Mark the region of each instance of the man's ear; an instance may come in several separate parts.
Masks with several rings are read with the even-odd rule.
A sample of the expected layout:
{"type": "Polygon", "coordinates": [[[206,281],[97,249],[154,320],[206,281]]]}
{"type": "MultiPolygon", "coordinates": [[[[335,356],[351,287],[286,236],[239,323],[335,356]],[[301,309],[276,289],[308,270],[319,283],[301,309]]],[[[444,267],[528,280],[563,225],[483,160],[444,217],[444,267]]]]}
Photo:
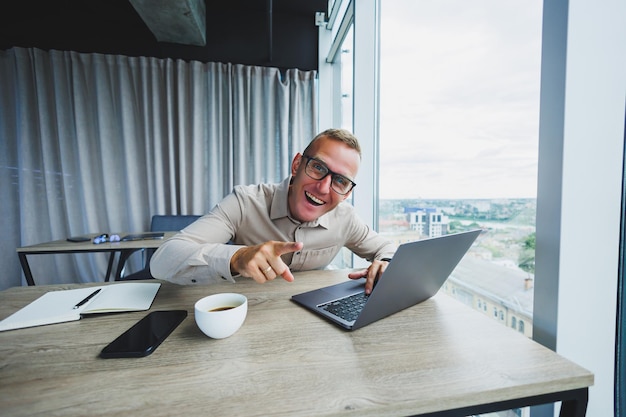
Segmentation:
{"type": "Polygon", "coordinates": [[[302,155],[299,153],[297,153],[294,157],[291,167],[291,175],[294,176],[295,176],[302,160],[302,155]]]}

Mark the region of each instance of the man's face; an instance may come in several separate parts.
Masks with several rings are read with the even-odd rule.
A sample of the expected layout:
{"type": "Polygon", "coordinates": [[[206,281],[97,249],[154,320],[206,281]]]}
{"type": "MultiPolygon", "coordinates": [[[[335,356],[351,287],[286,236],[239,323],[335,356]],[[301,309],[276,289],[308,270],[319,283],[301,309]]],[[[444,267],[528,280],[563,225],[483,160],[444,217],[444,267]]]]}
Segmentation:
{"type": "MultiPolygon", "coordinates": [[[[331,189],[331,174],[320,180],[311,179],[304,171],[308,160],[299,153],[293,159],[291,172],[293,180],[289,190],[288,203],[291,216],[301,222],[313,221],[333,209],[350,195],[351,191],[344,195],[339,194],[331,189]]],[[[307,156],[314,157],[325,165],[329,170],[346,177],[354,182],[360,163],[360,157],[358,152],[342,142],[332,139],[324,138],[316,142],[315,146],[307,152],[307,156]]]]}

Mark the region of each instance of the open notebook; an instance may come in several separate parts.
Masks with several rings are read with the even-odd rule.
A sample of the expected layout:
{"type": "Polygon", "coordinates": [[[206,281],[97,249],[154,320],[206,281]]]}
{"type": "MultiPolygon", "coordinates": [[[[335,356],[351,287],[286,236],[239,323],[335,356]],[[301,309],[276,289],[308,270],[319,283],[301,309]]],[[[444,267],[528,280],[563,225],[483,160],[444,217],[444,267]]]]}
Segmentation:
{"type": "Polygon", "coordinates": [[[48,292],[0,322],[0,331],[30,327],[79,320],[81,316],[91,314],[149,310],[161,284],[157,283],[124,283],[67,290],[52,291],[48,292]]]}

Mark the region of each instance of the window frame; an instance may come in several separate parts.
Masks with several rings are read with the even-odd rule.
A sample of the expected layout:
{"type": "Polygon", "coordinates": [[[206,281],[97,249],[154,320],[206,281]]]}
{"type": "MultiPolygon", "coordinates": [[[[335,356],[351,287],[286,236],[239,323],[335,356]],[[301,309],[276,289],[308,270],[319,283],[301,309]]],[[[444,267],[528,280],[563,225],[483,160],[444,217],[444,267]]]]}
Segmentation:
{"type": "MultiPolygon", "coordinates": [[[[537,223],[537,252],[533,338],[594,372],[596,381],[591,393],[589,409],[590,414],[613,402],[614,361],[611,354],[594,355],[589,353],[615,349],[615,339],[605,329],[611,329],[615,334],[616,314],[617,275],[623,162],[626,77],[626,55],[617,52],[626,49],[626,27],[623,22],[626,5],[620,0],[608,0],[600,7],[595,3],[582,0],[544,0],[542,52],[537,223]],[[585,234],[578,219],[591,212],[598,214],[602,211],[594,236],[594,246],[582,248],[579,237],[585,234]],[[592,284],[594,292],[586,292],[585,304],[594,307],[581,309],[577,294],[592,284]],[[584,344],[579,341],[582,333],[588,333],[584,344]],[[600,148],[589,151],[592,144],[600,148]],[[592,268],[587,259],[594,259],[592,268]]],[[[368,156],[363,162],[355,203],[363,220],[376,229],[377,211],[370,203],[377,202],[377,181],[372,181],[371,190],[367,190],[369,180],[377,169],[378,118],[374,117],[375,124],[370,132],[365,131],[367,124],[355,121],[355,134],[366,143],[368,156]]],[[[359,0],[355,13],[355,68],[359,71],[377,71],[377,66],[361,66],[366,62],[364,48],[377,48],[379,2],[375,0],[359,0]],[[366,30],[368,25],[377,29],[375,37],[360,36],[360,30],[366,30]]],[[[364,74],[355,74],[354,98],[356,119],[377,114],[375,102],[367,104],[365,96],[378,97],[367,90],[379,84],[364,85],[360,81],[368,79],[364,74]]],[[[332,85],[320,65],[320,85],[322,89],[332,85]]],[[[333,104],[329,94],[321,89],[320,102],[332,108],[333,104]]],[[[533,411],[533,416],[553,415],[553,407],[533,411]]],[[[332,118],[320,113],[320,125],[332,125],[332,118]]],[[[346,1],[336,0],[332,3],[345,5],[346,1]]],[[[325,47],[320,42],[320,55],[325,47]]]]}

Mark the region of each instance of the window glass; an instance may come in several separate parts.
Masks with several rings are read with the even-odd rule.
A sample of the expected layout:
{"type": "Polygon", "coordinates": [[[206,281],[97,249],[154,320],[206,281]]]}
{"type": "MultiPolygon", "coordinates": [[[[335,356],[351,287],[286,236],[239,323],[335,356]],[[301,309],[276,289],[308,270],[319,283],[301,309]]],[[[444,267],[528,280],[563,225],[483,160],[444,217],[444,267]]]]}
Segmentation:
{"type": "Polygon", "coordinates": [[[538,0],[438,0],[381,0],[380,159],[379,231],[398,243],[476,228],[485,230],[452,274],[443,291],[506,326],[514,322],[525,335],[532,336],[532,324],[540,72],[542,2],[538,0]],[[488,310],[487,305],[499,307],[488,310]]]}
{"type": "Polygon", "coordinates": [[[341,48],[340,58],[341,74],[341,120],[339,124],[342,128],[353,131],[353,82],[354,78],[353,63],[354,58],[353,47],[353,30],[352,26],[347,33],[341,48]]]}
{"type": "MultiPolygon", "coordinates": [[[[339,73],[340,84],[340,88],[336,90],[340,95],[339,102],[341,103],[340,108],[340,114],[334,116],[340,120],[335,125],[353,132],[353,82],[354,78],[353,61],[353,31],[352,26],[347,33],[340,50],[339,62],[334,63],[339,73]]],[[[347,268],[352,268],[353,262],[353,253],[346,248],[342,248],[329,267],[340,269],[347,268]]],[[[350,196],[347,200],[349,202],[352,200],[350,196]]]]}

